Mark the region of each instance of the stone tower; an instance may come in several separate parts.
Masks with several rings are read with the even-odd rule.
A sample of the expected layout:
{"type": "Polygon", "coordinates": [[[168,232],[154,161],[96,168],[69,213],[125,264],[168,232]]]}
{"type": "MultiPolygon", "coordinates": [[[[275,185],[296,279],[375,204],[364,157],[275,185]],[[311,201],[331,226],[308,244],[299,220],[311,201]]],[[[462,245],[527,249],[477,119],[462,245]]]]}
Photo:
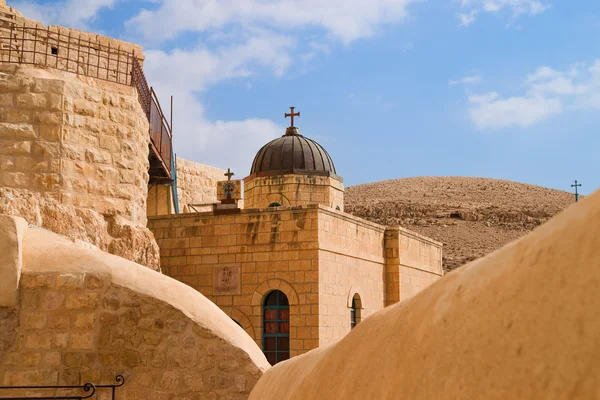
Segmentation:
{"type": "MultiPolygon", "coordinates": [[[[93,245],[101,249],[155,269],[159,269],[158,247],[150,231],[146,228],[148,184],[153,172],[155,129],[149,122],[153,114],[151,92],[144,93],[143,58],[141,46],[98,35],[56,26],[45,27],[41,23],[27,19],[0,0],[0,134],[0,213],[21,216],[30,223],[93,245]]],[[[162,146],[170,156],[170,136],[166,136],[162,146]]]]}

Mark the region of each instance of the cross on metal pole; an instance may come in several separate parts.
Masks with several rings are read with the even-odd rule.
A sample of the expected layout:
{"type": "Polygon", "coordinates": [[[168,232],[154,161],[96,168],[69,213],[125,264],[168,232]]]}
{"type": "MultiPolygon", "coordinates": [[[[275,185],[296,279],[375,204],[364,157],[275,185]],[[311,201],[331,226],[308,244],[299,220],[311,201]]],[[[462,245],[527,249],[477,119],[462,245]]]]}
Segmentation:
{"type": "Polygon", "coordinates": [[[578,191],[578,187],[579,187],[583,186],[580,184],[579,185],[577,180],[575,180],[575,184],[573,184],[570,186],[575,188],[575,194],[576,202],[578,202],[578,198],[579,196],[578,191]]]}
{"type": "Polygon", "coordinates": [[[224,176],[228,177],[228,181],[230,181],[232,176],[235,175],[234,173],[230,171],[230,168],[228,168],[227,173],[224,174],[224,176]]]}

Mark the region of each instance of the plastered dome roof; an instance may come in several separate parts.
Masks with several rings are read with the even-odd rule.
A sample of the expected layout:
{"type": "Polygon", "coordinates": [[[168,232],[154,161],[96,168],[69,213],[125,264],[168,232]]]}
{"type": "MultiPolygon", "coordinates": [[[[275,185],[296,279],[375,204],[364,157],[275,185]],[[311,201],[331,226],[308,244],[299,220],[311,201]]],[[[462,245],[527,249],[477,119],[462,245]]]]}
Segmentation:
{"type": "Polygon", "coordinates": [[[286,129],[285,135],[270,142],[265,145],[259,150],[254,159],[251,170],[250,175],[262,175],[260,176],[291,174],[303,174],[327,176],[336,175],[336,170],[333,162],[329,154],[321,145],[314,141],[301,135],[297,127],[291,126],[286,129]]]}

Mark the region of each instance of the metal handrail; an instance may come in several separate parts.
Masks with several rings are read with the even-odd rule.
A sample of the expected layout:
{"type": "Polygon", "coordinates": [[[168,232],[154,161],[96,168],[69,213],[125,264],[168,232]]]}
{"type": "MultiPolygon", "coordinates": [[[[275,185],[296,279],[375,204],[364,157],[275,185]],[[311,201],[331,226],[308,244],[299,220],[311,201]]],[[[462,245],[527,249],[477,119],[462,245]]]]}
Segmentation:
{"type": "Polygon", "coordinates": [[[61,400],[79,400],[91,398],[95,393],[97,389],[112,389],[112,399],[115,400],[116,388],[123,386],[125,382],[124,376],[120,375],[115,376],[116,384],[102,385],[98,385],[88,382],[81,385],[72,385],[40,386],[0,386],[0,390],[58,390],[62,389],[71,390],[82,390],[88,394],[76,395],[54,396],[43,396],[25,397],[21,396],[17,397],[0,397],[1,400],[33,399],[42,400],[58,399],[61,400]]]}

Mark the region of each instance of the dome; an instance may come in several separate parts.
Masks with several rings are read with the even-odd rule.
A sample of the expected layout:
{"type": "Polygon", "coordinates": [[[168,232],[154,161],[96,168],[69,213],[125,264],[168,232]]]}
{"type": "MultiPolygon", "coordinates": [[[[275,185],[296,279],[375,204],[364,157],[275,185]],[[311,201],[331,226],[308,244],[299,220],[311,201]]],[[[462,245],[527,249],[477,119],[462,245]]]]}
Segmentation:
{"type": "Polygon", "coordinates": [[[315,141],[301,135],[297,127],[291,126],[287,128],[285,135],[270,142],[263,146],[258,152],[254,159],[250,174],[262,176],[290,174],[302,174],[328,176],[336,175],[335,166],[328,152],[320,145],[315,141]]]}

